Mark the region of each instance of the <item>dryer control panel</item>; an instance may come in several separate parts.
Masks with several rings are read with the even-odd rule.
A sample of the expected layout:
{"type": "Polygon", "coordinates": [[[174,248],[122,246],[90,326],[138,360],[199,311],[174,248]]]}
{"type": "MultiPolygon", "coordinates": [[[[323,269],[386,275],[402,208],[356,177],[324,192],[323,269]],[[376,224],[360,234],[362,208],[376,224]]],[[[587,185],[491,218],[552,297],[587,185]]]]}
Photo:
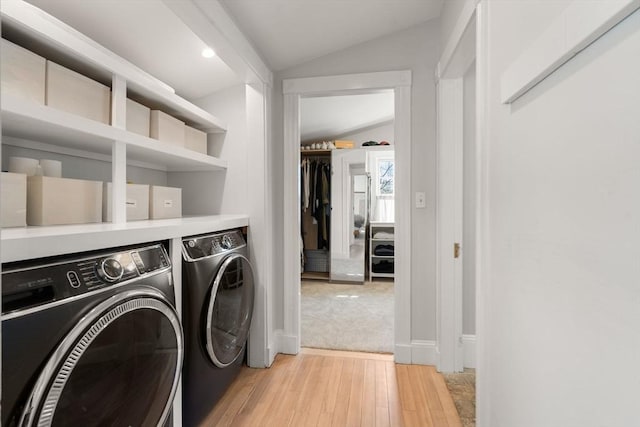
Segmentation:
{"type": "Polygon", "coordinates": [[[3,266],[2,281],[2,314],[31,308],[73,297],[89,292],[169,270],[171,266],[168,255],[161,244],[137,248],[107,252],[95,252],[90,256],[81,256],[40,260],[3,266]]]}
{"type": "Polygon", "coordinates": [[[220,255],[233,250],[246,246],[246,242],[240,230],[232,230],[213,234],[183,238],[183,258],[187,261],[193,261],[207,257],[220,255]]]}

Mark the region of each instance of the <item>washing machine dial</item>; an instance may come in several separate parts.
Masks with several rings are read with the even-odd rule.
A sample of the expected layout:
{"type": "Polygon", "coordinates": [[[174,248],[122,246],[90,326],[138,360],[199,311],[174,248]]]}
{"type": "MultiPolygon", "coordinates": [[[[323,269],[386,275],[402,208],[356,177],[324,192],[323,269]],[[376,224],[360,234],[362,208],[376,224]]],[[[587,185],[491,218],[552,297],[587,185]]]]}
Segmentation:
{"type": "Polygon", "coordinates": [[[223,249],[228,250],[232,248],[233,244],[233,242],[229,235],[223,235],[220,243],[223,249]]]}
{"type": "Polygon", "coordinates": [[[98,276],[102,279],[107,282],[112,283],[116,282],[121,279],[124,273],[124,268],[118,260],[114,258],[106,258],[99,262],[97,270],[98,276]]]}

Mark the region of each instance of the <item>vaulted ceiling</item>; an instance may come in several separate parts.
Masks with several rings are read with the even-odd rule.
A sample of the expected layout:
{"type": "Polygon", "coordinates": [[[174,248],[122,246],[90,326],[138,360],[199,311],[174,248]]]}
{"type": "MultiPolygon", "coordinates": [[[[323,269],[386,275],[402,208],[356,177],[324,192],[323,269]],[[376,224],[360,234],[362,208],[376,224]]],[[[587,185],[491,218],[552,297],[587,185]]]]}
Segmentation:
{"type": "MultiPolygon", "coordinates": [[[[177,0],[27,0],[121,56],[174,88],[178,94],[188,99],[196,99],[244,82],[237,74],[219,58],[203,58],[200,53],[206,45],[193,29],[174,13],[172,6],[177,0]]],[[[444,0],[218,0],[272,71],[282,70],[373,39],[394,33],[438,17],[444,0]]],[[[386,94],[365,95],[366,100],[358,97],[334,97],[306,100],[302,126],[303,139],[335,136],[392,119],[392,102],[386,94]]],[[[178,0],[197,4],[209,0],[178,0]]]]}
{"type": "Polygon", "coordinates": [[[438,17],[444,0],[221,0],[238,25],[249,38],[271,68],[275,71],[286,69],[296,65],[363,42],[397,32],[438,17]]]}

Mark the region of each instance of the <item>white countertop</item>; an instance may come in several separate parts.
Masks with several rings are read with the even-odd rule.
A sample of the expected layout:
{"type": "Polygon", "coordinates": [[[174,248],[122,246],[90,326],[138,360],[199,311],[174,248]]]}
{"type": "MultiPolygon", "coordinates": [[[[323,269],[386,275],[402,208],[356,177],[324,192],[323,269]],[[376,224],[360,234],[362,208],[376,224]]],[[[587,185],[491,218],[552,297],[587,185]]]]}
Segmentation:
{"type": "Polygon", "coordinates": [[[161,220],[132,221],[122,224],[103,223],[56,226],[35,226],[15,228],[6,228],[1,230],[1,257],[3,263],[99,249],[175,238],[240,227],[249,226],[249,219],[247,215],[210,215],[161,220]]]}

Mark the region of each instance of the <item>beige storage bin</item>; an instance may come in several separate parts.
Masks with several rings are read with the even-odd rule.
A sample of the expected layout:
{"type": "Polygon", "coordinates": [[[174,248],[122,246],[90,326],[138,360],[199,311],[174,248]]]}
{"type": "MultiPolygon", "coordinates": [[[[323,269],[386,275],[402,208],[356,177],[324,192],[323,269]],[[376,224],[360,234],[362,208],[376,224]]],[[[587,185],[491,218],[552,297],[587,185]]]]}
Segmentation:
{"type": "Polygon", "coordinates": [[[32,52],[2,38],[0,48],[0,79],[1,81],[0,90],[3,95],[7,95],[35,102],[39,104],[43,105],[45,101],[45,91],[46,59],[32,52]]]}
{"type": "Polygon", "coordinates": [[[126,103],[126,130],[132,132],[148,137],[149,137],[150,125],[150,108],[147,107],[132,100],[127,98],[126,103]]]}
{"type": "Polygon", "coordinates": [[[93,223],[102,222],[102,182],[84,180],[38,176],[32,176],[27,178],[27,225],[53,225],[93,223]]]}
{"type": "Polygon", "coordinates": [[[110,88],[87,77],[51,61],[47,61],[46,86],[46,105],[106,124],[110,124],[110,116],[111,94],[110,88]]]}
{"type": "Polygon", "coordinates": [[[185,148],[207,155],[207,134],[204,132],[186,125],[185,126],[185,148]]]}
{"type": "MultiPolygon", "coordinates": [[[[128,221],[133,220],[145,220],[149,218],[149,185],[133,184],[126,184],[126,218],[128,221]]],[[[104,222],[112,222],[112,182],[104,183],[103,192],[103,208],[102,217],[104,222]]]]}
{"type": "Polygon", "coordinates": [[[26,226],[27,198],[27,175],[23,174],[3,172],[0,175],[0,218],[2,227],[15,227],[26,226]]]}
{"type": "Polygon", "coordinates": [[[155,219],[178,218],[182,216],[182,189],[178,188],[158,186],[150,186],[149,209],[149,215],[151,219],[155,219]]]}
{"type": "Polygon", "coordinates": [[[150,123],[150,137],[160,141],[184,147],[185,143],[185,123],[159,110],[151,110],[150,123]]]}

